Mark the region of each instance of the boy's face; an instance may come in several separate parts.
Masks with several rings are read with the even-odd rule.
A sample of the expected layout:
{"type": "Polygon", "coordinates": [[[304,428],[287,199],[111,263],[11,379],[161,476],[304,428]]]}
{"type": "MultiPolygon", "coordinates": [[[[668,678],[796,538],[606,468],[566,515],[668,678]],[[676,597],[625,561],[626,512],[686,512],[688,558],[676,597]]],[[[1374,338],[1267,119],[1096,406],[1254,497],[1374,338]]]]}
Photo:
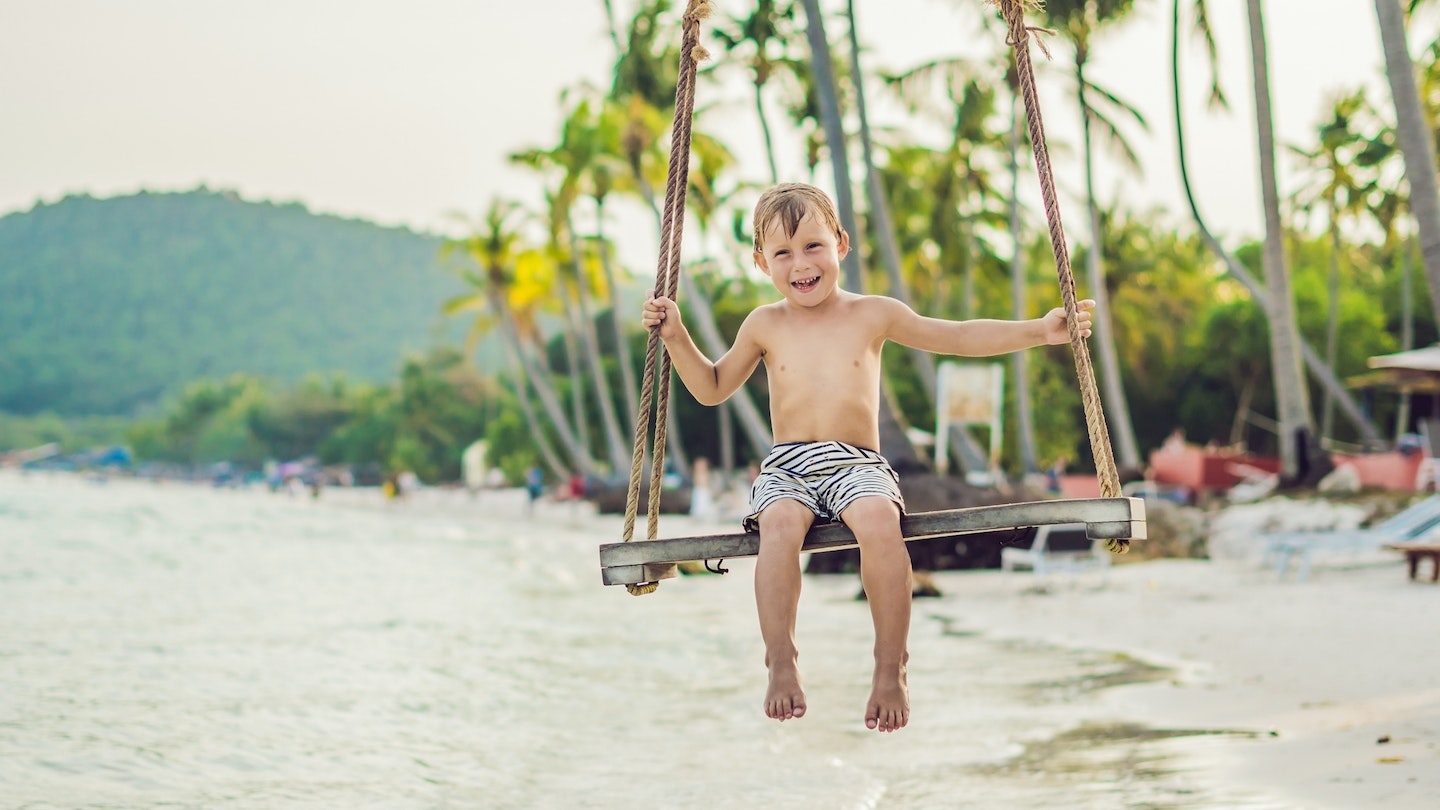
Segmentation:
{"type": "Polygon", "coordinates": [[[800,222],[794,234],[787,236],[783,223],[778,216],[763,228],[762,248],[754,252],[755,263],[769,275],[776,288],[794,305],[813,308],[827,300],[839,285],[840,262],[849,252],[848,235],[843,230],[838,234],[824,227],[813,214],[807,214],[800,222]]]}

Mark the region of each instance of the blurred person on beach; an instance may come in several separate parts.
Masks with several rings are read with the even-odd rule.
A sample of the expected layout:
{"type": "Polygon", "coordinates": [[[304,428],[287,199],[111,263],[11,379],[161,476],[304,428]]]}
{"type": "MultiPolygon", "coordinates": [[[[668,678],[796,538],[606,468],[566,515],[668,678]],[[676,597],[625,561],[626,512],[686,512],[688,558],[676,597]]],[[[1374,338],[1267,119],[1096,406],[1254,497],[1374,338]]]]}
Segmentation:
{"type": "MultiPolygon", "coordinates": [[[[756,308],[744,320],[729,351],[714,363],[700,352],[684,326],[677,305],[666,297],[653,297],[644,303],[643,326],[658,329],[682,382],[701,404],[713,406],[732,396],[764,359],[769,381],[774,445],[753,484],[745,528],[761,535],[754,587],[769,679],[764,705],[766,716],[782,721],[803,716],[807,707],[799,673],[794,633],[801,583],[800,548],[813,521],[839,519],[855,533],[862,557],[861,576],[871,610],[875,636],[872,689],[863,714],[867,728],[890,732],[908,724],[907,642],[911,611],[912,572],[899,521],[904,506],[895,472],[877,450],[882,347],[888,340],[932,353],[985,357],[1069,340],[1064,308],[1053,309],[1041,319],[950,321],[920,316],[899,300],[840,289],[840,262],[852,248],[832,201],[822,190],[808,184],[788,183],[769,188],[757,202],[753,220],[754,261],[771,279],[782,299],[756,308]]],[[[1079,330],[1089,336],[1093,300],[1078,304],[1079,330]]]]}
{"type": "Polygon", "coordinates": [[[695,460],[692,466],[691,496],[689,510],[690,516],[702,519],[711,519],[715,516],[716,510],[708,458],[700,457],[695,460]]]}
{"type": "Polygon", "coordinates": [[[1068,459],[1062,454],[1047,468],[1045,475],[1048,493],[1059,496],[1062,492],[1062,481],[1068,466],[1068,459]]]}
{"type": "Polygon", "coordinates": [[[532,465],[527,472],[525,484],[528,496],[527,505],[527,514],[533,514],[536,503],[544,492],[544,477],[543,473],[538,465],[532,465]]]}
{"type": "Polygon", "coordinates": [[[565,490],[565,498],[573,500],[583,500],[587,495],[587,485],[584,476],[578,472],[574,472],[568,480],[565,490]]]}

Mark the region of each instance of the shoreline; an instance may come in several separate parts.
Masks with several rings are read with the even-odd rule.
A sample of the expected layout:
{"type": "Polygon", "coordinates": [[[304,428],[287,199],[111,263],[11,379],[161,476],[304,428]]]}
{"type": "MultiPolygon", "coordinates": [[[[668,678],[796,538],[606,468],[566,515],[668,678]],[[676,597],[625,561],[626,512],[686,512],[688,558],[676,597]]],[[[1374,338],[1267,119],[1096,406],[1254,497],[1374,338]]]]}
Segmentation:
{"type": "Polygon", "coordinates": [[[1159,560],[1112,567],[1109,572],[1055,578],[1048,593],[1034,592],[1033,575],[992,572],[941,572],[937,577],[946,596],[933,610],[993,638],[1039,642],[1074,651],[1107,650],[1173,670],[1174,678],[1102,689],[1096,698],[1117,717],[1160,731],[1172,729],[1206,730],[1240,739],[1190,746],[1194,760],[1221,784],[1299,807],[1440,807],[1440,688],[1432,674],[1440,670],[1440,647],[1428,642],[1440,636],[1440,588],[1409,582],[1399,557],[1389,564],[1315,571],[1306,582],[1279,581],[1270,569],[1203,560],[1159,560]]]}

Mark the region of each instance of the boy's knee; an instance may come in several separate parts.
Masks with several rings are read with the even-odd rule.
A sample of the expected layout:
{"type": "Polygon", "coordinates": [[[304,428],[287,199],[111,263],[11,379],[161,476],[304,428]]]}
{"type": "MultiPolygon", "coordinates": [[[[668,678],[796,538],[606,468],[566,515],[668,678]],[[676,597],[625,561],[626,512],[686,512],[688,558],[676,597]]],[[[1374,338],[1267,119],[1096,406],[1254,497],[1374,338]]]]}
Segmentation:
{"type": "Polygon", "coordinates": [[[875,496],[858,499],[845,509],[841,517],[847,527],[857,535],[857,539],[863,536],[886,536],[899,534],[899,508],[891,499],[875,496]]]}
{"type": "Polygon", "coordinates": [[[772,537],[803,538],[814,521],[815,515],[808,507],[798,501],[786,499],[777,501],[766,507],[758,519],[761,538],[772,537]]]}

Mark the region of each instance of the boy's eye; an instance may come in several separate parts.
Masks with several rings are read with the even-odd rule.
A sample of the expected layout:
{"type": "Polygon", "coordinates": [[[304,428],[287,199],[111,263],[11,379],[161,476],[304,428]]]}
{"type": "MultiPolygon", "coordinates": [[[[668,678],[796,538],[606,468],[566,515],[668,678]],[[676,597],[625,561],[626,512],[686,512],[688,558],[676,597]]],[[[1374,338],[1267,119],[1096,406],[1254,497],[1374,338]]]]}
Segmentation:
{"type": "Polygon", "coordinates": [[[783,256],[787,254],[789,250],[785,250],[777,250],[774,255],[777,257],[783,256]]]}
{"type": "Polygon", "coordinates": [[[812,249],[819,247],[820,247],[820,243],[816,242],[811,242],[807,247],[807,248],[812,249]]]}

